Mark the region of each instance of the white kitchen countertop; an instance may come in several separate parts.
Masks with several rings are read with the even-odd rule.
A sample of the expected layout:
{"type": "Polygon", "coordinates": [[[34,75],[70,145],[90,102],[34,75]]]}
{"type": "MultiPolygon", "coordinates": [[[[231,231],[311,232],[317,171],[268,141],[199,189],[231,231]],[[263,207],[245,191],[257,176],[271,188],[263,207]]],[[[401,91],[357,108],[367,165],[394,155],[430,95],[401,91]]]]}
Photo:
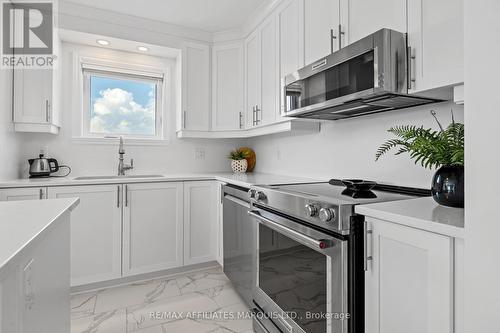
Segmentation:
{"type": "Polygon", "coordinates": [[[0,272],[19,253],[32,242],[43,237],[53,223],[64,213],[69,210],[73,210],[79,203],[79,198],[69,198],[67,199],[33,200],[23,201],[0,202],[0,272]]]}
{"type": "Polygon", "coordinates": [[[148,178],[127,178],[80,180],[75,180],[75,176],[62,177],[14,179],[0,180],[0,188],[38,187],[53,186],[86,185],[109,184],[132,183],[183,181],[216,180],[240,186],[247,187],[254,185],[263,185],[286,184],[326,181],[328,180],[321,180],[262,173],[254,173],[236,174],[228,172],[226,173],[209,173],[199,174],[195,173],[189,174],[165,174],[160,177],[148,178]]]}
{"type": "Polygon", "coordinates": [[[457,238],[464,238],[464,209],[460,208],[455,208],[442,206],[436,203],[432,197],[419,198],[407,200],[361,205],[355,208],[356,213],[370,217],[412,227],[457,238]]]}

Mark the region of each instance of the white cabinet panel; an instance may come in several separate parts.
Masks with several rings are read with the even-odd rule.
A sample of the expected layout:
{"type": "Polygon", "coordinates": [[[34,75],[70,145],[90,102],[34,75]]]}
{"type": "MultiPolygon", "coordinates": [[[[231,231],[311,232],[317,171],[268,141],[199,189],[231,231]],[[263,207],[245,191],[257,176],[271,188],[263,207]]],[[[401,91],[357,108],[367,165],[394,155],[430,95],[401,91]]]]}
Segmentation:
{"type": "Polygon", "coordinates": [[[216,215],[215,183],[211,181],[200,181],[196,182],[184,182],[184,264],[187,265],[200,263],[210,261],[215,259],[216,247],[216,234],[217,230],[216,215]]]}
{"type": "Polygon", "coordinates": [[[281,78],[303,67],[304,63],[304,4],[303,0],[289,0],[284,3],[282,7],[278,11],[279,31],[280,41],[279,39],[280,69],[280,78],[281,78]]]}
{"type": "Polygon", "coordinates": [[[124,185],[123,218],[123,276],[157,271],[182,266],[182,236],[183,208],[182,183],[167,182],[165,183],[134,184],[124,185]]]}
{"type": "Polygon", "coordinates": [[[277,48],[278,42],[277,25],[275,17],[273,16],[263,23],[260,29],[261,37],[261,88],[261,94],[260,92],[261,100],[258,104],[258,108],[257,117],[260,125],[272,124],[276,119],[277,115],[279,115],[279,95],[278,46],[277,48]]]}
{"type": "Polygon", "coordinates": [[[313,1],[305,1],[304,6],[304,34],[305,64],[310,64],[331,53],[338,50],[339,46],[337,36],[340,17],[340,0],[317,0],[313,1]]]}
{"type": "Polygon", "coordinates": [[[28,200],[32,200],[47,199],[47,187],[40,187],[38,188],[20,188],[0,189],[0,201],[15,201],[28,200]]]}
{"type": "Polygon", "coordinates": [[[261,46],[260,31],[256,31],[245,41],[245,47],[246,79],[246,124],[248,129],[256,125],[256,115],[255,108],[260,104],[261,98],[261,46]]]}
{"type": "Polygon", "coordinates": [[[342,40],[342,46],[352,43],[374,32],[383,28],[392,29],[406,34],[406,28],[407,0],[379,0],[375,1],[357,0],[341,0],[340,9],[341,7],[341,24],[343,33],[342,40]]]}
{"type": "Polygon", "coordinates": [[[434,333],[451,333],[453,328],[453,243],[451,238],[444,236],[387,222],[367,218],[368,228],[372,230],[372,236],[368,251],[373,258],[368,270],[365,274],[365,327],[367,333],[419,333],[423,332],[434,333]]]}
{"type": "Polygon", "coordinates": [[[182,117],[182,129],[191,130],[198,130],[205,131],[210,129],[210,50],[209,45],[192,43],[186,43],[183,48],[182,59],[183,74],[182,79],[183,83],[182,96],[182,114],[178,116],[182,117]]]}
{"type": "Polygon", "coordinates": [[[213,91],[212,104],[212,130],[235,130],[244,128],[243,109],[243,84],[244,80],[243,73],[243,47],[242,42],[222,45],[214,46],[212,55],[213,67],[213,76],[212,85],[213,91]]]}
{"type": "Polygon", "coordinates": [[[442,0],[438,1],[426,0],[413,0],[408,2],[408,41],[414,57],[411,66],[412,77],[414,80],[411,91],[415,92],[445,86],[463,83],[464,64],[463,59],[464,55],[463,10],[463,0],[442,0]]]}
{"type": "MultiPolygon", "coordinates": [[[[287,75],[298,70],[304,66],[304,0],[286,0],[277,11],[277,16],[279,28],[279,55],[280,69],[279,73],[280,83],[280,88],[282,79],[287,75]]],[[[281,101],[279,109],[284,110],[284,101],[281,101]]]]}
{"type": "Polygon", "coordinates": [[[121,216],[121,185],[94,185],[90,186],[50,187],[49,192],[49,198],[67,198],[80,197],[80,203],[72,213],[71,220],[71,282],[73,286],[97,282],[121,277],[121,235],[122,231],[121,216]]]}

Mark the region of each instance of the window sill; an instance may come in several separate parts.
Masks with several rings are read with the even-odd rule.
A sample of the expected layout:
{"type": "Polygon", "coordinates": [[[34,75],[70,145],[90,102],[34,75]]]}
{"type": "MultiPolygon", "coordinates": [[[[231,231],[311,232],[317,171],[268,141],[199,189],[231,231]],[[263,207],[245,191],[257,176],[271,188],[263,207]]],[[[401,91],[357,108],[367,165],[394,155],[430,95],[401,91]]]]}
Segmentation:
{"type": "MultiPolygon", "coordinates": [[[[119,145],[119,138],[105,138],[83,137],[73,137],[71,142],[78,144],[104,145],[119,145]]],[[[124,138],[124,144],[132,146],[155,146],[168,145],[170,140],[162,139],[148,139],[128,138],[124,138]]]]}

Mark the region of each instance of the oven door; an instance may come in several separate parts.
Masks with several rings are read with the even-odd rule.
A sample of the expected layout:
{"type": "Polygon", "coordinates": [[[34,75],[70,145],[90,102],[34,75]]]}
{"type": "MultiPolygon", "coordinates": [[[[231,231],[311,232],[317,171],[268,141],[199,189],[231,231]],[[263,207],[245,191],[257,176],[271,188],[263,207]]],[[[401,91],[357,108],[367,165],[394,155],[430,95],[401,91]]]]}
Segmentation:
{"type": "Polygon", "coordinates": [[[258,231],[256,237],[256,283],[254,291],[254,301],[282,332],[333,333],[347,332],[348,326],[348,267],[347,240],[316,230],[263,209],[255,208],[248,213],[258,222],[258,231]]]}

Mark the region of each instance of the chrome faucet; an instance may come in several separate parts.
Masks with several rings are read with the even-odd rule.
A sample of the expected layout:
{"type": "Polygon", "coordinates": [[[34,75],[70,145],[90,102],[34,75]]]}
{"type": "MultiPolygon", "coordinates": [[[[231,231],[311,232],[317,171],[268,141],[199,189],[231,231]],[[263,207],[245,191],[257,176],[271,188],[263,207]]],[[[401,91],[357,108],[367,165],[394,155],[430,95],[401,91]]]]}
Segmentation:
{"type": "Polygon", "coordinates": [[[133,161],[133,159],[130,160],[130,164],[125,164],[124,161],[124,156],[125,152],[123,144],[123,138],[124,137],[120,136],[119,143],[119,155],[118,174],[120,176],[125,175],[125,171],[129,170],[134,168],[133,161]]]}

